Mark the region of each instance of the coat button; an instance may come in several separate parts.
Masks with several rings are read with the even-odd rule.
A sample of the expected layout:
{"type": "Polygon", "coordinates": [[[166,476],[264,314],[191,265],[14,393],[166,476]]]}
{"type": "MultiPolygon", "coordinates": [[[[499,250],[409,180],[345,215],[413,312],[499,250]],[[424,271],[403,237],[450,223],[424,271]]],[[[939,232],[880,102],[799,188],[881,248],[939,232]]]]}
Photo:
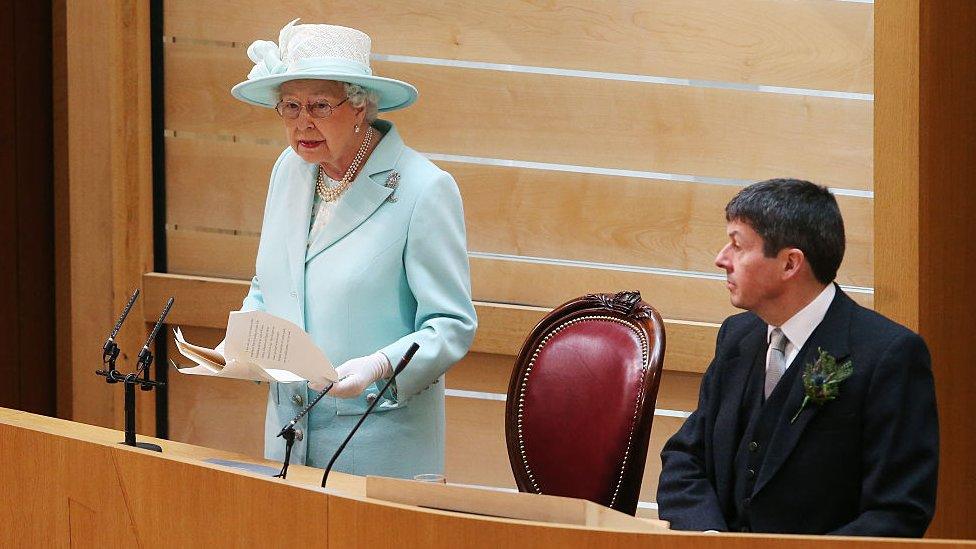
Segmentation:
{"type": "Polygon", "coordinates": [[[303,430],[299,429],[295,429],[295,437],[297,441],[302,441],[304,437],[304,435],[303,430]]]}
{"type": "Polygon", "coordinates": [[[753,442],[750,442],[748,447],[750,452],[754,452],[758,450],[759,448],[759,443],[755,441],[751,441],[753,442]]]}
{"type": "Polygon", "coordinates": [[[743,499],[742,503],[744,508],[747,509],[748,509],[751,503],[751,498],[747,497],[743,499]]]}
{"type": "Polygon", "coordinates": [[[297,298],[297,292],[293,291],[289,293],[292,298],[297,298]]]}
{"type": "Polygon", "coordinates": [[[747,473],[747,477],[751,479],[755,477],[756,473],[754,469],[748,469],[746,473],[747,473]]]}
{"type": "Polygon", "coordinates": [[[296,405],[301,406],[303,403],[303,397],[299,394],[295,394],[292,396],[292,400],[296,405]]]}
{"type": "Polygon", "coordinates": [[[376,393],[368,393],[365,398],[367,403],[370,404],[374,403],[377,400],[378,396],[376,393]]]}
{"type": "Polygon", "coordinates": [[[740,527],[740,532],[750,532],[750,528],[747,526],[744,526],[740,527]]]}

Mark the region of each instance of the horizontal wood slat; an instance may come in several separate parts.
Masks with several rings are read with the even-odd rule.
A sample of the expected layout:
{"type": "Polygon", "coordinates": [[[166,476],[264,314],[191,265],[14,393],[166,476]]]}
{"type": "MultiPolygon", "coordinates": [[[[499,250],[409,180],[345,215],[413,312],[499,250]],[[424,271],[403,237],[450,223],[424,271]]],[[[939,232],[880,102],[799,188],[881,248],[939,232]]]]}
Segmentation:
{"type": "Polygon", "coordinates": [[[168,270],[175,273],[224,278],[251,279],[255,272],[255,260],[259,240],[258,236],[239,235],[188,230],[182,230],[178,227],[166,229],[168,270]]]}
{"type": "MultiPolygon", "coordinates": [[[[464,203],[469,249],[473,251],[674,269],[714,272],[714,256],[725,242],[724,206],[739,189],[732,186],[551,171],[442,161],[436,163],[456,177],[464,203]]],[[[167,138],[167,225],[245,231],[245,239],[260,231],[269,173],[282,147],[200,139],[167,138]]],[[[873,200],[841,195],[838,199],[844,216],[848,239],[845,261],[838,276],[839,283],[871,287],[873,282],[873,200]]],[[[245,269],[224,261],[213,261],[213,276],[248,277],[254,255],[241,256],[245,269]]],[[[180,234],[170,250],[171,261],[181,262],[181,253],[195,253],[185,247],[180,234]]],[[[221,238],[221,249],[241,247],[221,238]]]]}
{"type": "MultiPolygon", "coordinates": [[[[538,322],[550,311],[542,308],[478,302],[477,306],[479,325],[471,351],[476,352],[516,356],[525,339],[538,322]]],[[[703,372],[713,352],[718,329],[717,325],[698,323],[687,324],[680,321],[665,320],[667,340],[665,359],[665,368],[669,370],[692,372],[703,372]]]]}
{"type": "MultiPolygon", "coordinates": [[[[724,280],[602,268],[529,262],[477,257],[470,258],[473,296],[475,300],[494,303],[505,303],[552,308],[576,296],[602,291],[606,292],[627,289],[639,290],[647,302],[655,306],[665,318],[718,323],[739,311],[730,304],[724,280]]],[[[225,278],[251,279],[252,275],[258,237],[180,230],[167,230],[169,267],[174,273],[225,278]]],[[[873,306],[873,294],[850,292],[854,300],[869,308],[873,306]]]]}
{"type": "MultiPolygon", "coordinates": [[[[248,287],[248,282],[235,280],[155,273],[147,273],[143,280],[145,311],[159,311],[168,297],[175,296],[176,301],[167,321],[171,324],[223,329],[226,325],[228,311],[238,310],[248,287]]],[[[541,308],[477,302],[476,307],[480,323],[470,352],[515,355],[530,331],[548,311],[541,308]]],[[[667,344],[664,367],[669,370],[691,372],[703,372],[712,354],[717,330],[715,325],[666,320],[667,344]]]]}
{"type": "Polygon", "coordinates": [[[165,2],[164,33],[168,36],[249,43],[257,39],[277,41],[278,31],[290,18],[301,15],[306,22],[325,22],[359,28],[372,36],[374,52],[380,53],[698,79],[864,92],[872,90],[873,12],[871,4],[826,1],[712,0],[631,0],[595,3],[582,0],[562,0],[553,2],[493,1],[426,2],[420,10],[412,0],[306,2],[291,0],[272,3],[246,0],[216,14],[211,4],[189,0],[165,2]]]}
{"type": "MultiPolygon", "coordinates": [[[[399,124],[408,144],[420,151],[754,180],[794,174],[833,187],[867,189],[872,186],[872,102],[642,83],[393,63],[376,63],[375,72],[414,83],[422,92],[417,105],[389,116],[399,124]]],[[[282,124],[272,110],[249,106],[233,99],[228,90],[247,75],[250,65],[244,49],[176,43],[166,45],[166,127],[172,131],[243,136],[252,139],[282,140],[282,124]]]]}
{"type": "MultiPolygon", "coordinates": [[[[719,323],[729,315],[741,312],[730,304],[728,292],[724,279],[719,280],[607,269],[555,265],[481,258],[471,258],[471,267],[474,297],[479,301],[527,304],[551,308],[565,302],[572,297],[600,291],[635,289],[666,318],[719,323]]],[[[849,297],[869,308],[873,305],[873,294],[851,292],[849,297]]]]}

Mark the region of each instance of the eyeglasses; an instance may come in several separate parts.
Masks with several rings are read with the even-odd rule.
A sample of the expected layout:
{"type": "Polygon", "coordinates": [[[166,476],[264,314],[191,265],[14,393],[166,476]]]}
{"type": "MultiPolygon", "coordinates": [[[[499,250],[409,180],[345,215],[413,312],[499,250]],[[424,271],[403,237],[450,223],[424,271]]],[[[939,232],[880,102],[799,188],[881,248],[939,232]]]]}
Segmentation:
{"type": "Polygon", "coordinates": [[[325,101],[317,101],[310,103],[302,104],[295,101],[285,100],[280,101],[274,108],[282,118],[289,119],[297,119],[303,107],[306,109],[310,117],[320,119],[329,117],[333,111],[346,102],[349,98],[347,97],[334,106],[325,101]]]}

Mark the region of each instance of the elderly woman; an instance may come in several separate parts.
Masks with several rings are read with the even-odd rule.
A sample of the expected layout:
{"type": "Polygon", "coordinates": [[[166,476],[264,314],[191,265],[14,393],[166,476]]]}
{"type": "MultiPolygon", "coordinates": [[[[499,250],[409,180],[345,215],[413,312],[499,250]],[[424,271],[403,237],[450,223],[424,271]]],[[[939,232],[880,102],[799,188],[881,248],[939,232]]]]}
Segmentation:
{"type": "MultiPolygon", "coordinates": [[[[257,40],[247,50],[255,64],[247,80],[233,87],[232,95],[245,102],[275,109],[283,122],[289,145],[272,168],[254,277],[241,309],[266,311],[302,326],[333,362],[341,379],[298,427],[291,461],[322,467],[373,400],[381,400],[334,467],[350,473],[406,477],[443,471],[445,418],[443,374],[468,351],[477,324],[470,294],[470,278],[461,200],[454,178],[405,145],[393,124],[377,119],[377,113],[404,108],[416,101],[417,89],[404,82],[372,75],[369,63],[370,37],[354,29],[329,25],[296,24],[297,20],[282,28],[278,43],[257,40]],[[392,368],[414,341],[421,348],[387,394],[377,395],[392,368]]],[[[285,443],[274,435],[309,401],[318,385],[271,384],[266,418],[265,455],[282,460],[285,443]]]]}

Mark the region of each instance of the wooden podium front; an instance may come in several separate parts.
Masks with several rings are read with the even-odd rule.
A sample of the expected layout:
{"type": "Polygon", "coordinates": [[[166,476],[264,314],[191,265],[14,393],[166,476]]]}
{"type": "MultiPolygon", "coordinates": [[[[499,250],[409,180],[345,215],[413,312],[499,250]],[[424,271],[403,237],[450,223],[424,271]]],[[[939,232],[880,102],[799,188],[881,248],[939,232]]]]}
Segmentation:
{"type": "MultiPolygon", "coordinates": [[[[258,461],[225,452],[180,443],[151,439],[163,447],[162,454],[118,444],[124,435],[117,431],[0,408],[0,484],[5,492],[0,500],[0,547],[280,547],[284,546],[359,547],[625,547],[682,548],[717,547],[910,547],[943,543],[938,541],[662,532],[651,523],[629,521],[631,517],[603,519],[585,506],[593,520],[580,524],[526,521],[439,510],[366,497],[366,479],[334,472],[326,489],[319,488],[321,470],[292,465],[287,481],[267,475],[281,464],[258,461]]],[[[534,496],[511,494],[515,506],[532,505],[534,496]]],[[[486,496],[486,505],[498,508],[498,498],[486,496]]],[[[419,501],[413,495],[400,501],[419,501]]],[[[417,497],[432,490],[426,487],[417,497]]],[[[541,496],[538,505],[547,505],[541,496]]]]}

